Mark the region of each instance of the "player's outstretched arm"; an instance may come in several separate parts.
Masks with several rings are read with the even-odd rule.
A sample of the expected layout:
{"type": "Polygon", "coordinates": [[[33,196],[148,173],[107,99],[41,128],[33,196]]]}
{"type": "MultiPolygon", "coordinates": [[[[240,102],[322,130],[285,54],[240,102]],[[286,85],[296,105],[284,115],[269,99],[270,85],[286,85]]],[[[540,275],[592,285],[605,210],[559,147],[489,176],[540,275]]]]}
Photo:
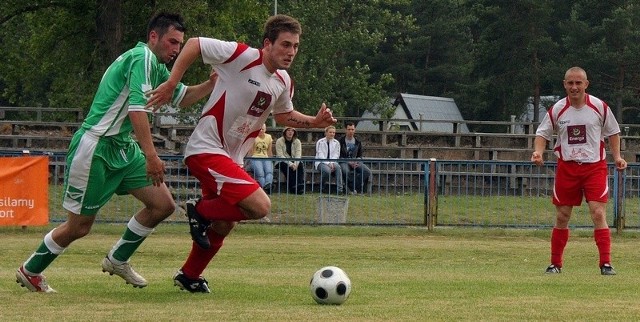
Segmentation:
{"type": "Polygon", "coordinates": [[[197,85],[192,85],[187,87],[186,93],[184,97],[180,102],[180,107],[189,106],[197,102],[204,97],[212,93],[217,78],[217,74],[213,70],[210,75],[209,79],[204,82],[197,85]]]}
{"type": "Polygon", "coordinates": [[[146,108],[153,108],[155,110],[162,106],[171,102],[174,90],[188,68],[195,60],[195,59],[201,55],[199,40],[198,38],[190,38],[186,43],[183,49],[176,60],[170,74],[169,79],[156,88],[147,93],[151,96],[147,102],[146,108]]]}
{"type": "Polygon", "coordinates": [[[318,112],[315,116],[306,115],[295,110],[287,113],[282,113],[274,115],[274,119],[281,125],[302,128],[323,128],[336,123],[338,121],[333,116],[331,110],[327,106],[323,102],[318,112]]]}

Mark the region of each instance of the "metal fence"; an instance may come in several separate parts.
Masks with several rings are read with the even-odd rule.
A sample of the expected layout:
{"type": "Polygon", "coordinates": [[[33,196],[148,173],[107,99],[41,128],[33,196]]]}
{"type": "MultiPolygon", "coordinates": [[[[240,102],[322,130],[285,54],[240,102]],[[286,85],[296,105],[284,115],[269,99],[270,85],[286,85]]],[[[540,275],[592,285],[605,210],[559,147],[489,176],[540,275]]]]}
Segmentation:
{"type": "MultiPolygon", "coordinates": [[[[553,226],[556,211],[551,203],[555,162],[549,162],[541,167],[536,167],[529,162],[403,159],[363,159],[372,172],[367,193],[354,195],[346,193],[337,195],[334,178],[333,185],[321,187],[319,172],[313,168],[314,158],[302,158],[306,170],[305,193],[300,195],[288,194],[284,177],[275,168],[273,188],[270,195],[272,199],[272,209],[270,215],[259,222],[265,224],[296,224],[401,225],[492,227],[527,228],[541,228],[553,226]]],[[[609,226],[620,228],[640,228],[640,164],[633,163],[621,174],[610,164],[609,184],[611,192],[607,209],[609,226]]],[[[166,181],[176,202],[180,207],[186,200],[200,196],[199,182],[190,175],[180,156],[160,156],[167,164],[166,181]]],[[[48,155],[50,160],[50,220],[56,222],[64,221],[67,216],[61,205],[66,155],[62,153],[32,152],[31,155],[48,155]]],[[[97,222],[125,223],[142,205],[130,196],[115,196],[97,215],[97,222]]],[[[593,226],[585,203],[580,207],[576,207],[571,221],[572,227],[588,227],[593,226]]],[[[185,222],[184,211],[180,208],[166,221],[185,222]]],[[[20,156],[22,153],[0,153],[2,157],[20,156]]]]}

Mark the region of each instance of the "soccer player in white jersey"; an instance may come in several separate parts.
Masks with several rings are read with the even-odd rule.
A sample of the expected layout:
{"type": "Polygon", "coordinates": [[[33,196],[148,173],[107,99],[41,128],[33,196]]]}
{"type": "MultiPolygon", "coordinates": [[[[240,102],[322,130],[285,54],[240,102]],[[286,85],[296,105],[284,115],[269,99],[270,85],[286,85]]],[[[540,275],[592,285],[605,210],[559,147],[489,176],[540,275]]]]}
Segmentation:
{"type": "Polygon", "coordinates": [[[147,106],[166,103],[188,67],[199,57],[218,73],[218,79],[210,98],[203,108],[202,115],[187,144],[185,152],[185,162],[189,170],[200,182],[203,196],[198,202],[188,201],[187,208],[191,234],[194,242],[187,260],[174,277],[174,284],[191,292],[210,292],[207,281],[200,275],[222,246],[224,239],[233,228],[237,221],[263,218],[269,213],[271,206],[270,198],[260,187],[258,183],[241,168],[243,158],[252,147],[254,140],[271,112],[279,124],[299,128],[323,128],[336,122],[330,111],[323,103],[315,116],[306,115],[294,110],[292,102],[293,84],[286,70],[292,63],[297,53],[302,31],[298,20],[285,15],[277,15],[269,18],[265,24],[261,49],[252,48],[244,44],[203,37],[189,39],[173,67],[168,81],[153,91],[147,106]]]}
{"type": "MultiPolygon", "coordinates": [[[[123,235],[103,260],[102,265],[103,271],[120,276],[135,287],[146,287],[147,281],[132,269],[128,261],[139,246],[158,224],[173,213],[175,206],[172,196],[163,181],[165,168],[154,147],[151,137],[145,93],[161,84],[170,76],[165,64],[175,59],[183,42],[185,29],[182,16],[170,13],[159,13],[150,20],[147,31],[147,43],[140,43],[117,58],[104,73],[88,115],[73,138],[68,151],[63,206],[68,212],[67,220],[47,234],[38,248],[16,272],[17,282],[33,292],[56,292],[47,283],[42,273],[71,243],[89,233],[98,211],[114,194],[131,194],[144,204],[144,208],[131,218],[123,235]],[[137,143],[131,136],[131,131],[135,132],[137,143]]],[[[215,83],[215,75],[199,85],[186,87],[181,83],[171,95],[173,104],[184,106],[192,104],[210,93],[215,83]]]]}
{"type": "Polygon", "coordinates": [[[605,147],[605,138],[608,138],[609,146],[617,169],[622,170],[628,165],[621,155],[620,146],[619,126],[611,110],[605,102],[585,92],[589,84],[585,70],[579,67],[572,67],[566,71],[563,83],[567,96],[552,106],[537,129],[531,161],[538,166],[543,164],[543,154],[547,143],[555,132],[557,136],[553,152],[557,157],[557,166],[554,185],[553,203],[556,208],[556,220],[551,236],[551,265],[547,267],[546,273],[552,274],[561,273],[563,265],[563,253],[569,237],[568,226],[573,207],[580,205],[584,196],[588,204],[590,216],[594,224],[594,239],[599,252],[599,267],[602,275],[616,275],[615,271],[611,265],[611,244],[610,231],[606,218],[606,203],[608,199],[608,176],[605,147]]]}

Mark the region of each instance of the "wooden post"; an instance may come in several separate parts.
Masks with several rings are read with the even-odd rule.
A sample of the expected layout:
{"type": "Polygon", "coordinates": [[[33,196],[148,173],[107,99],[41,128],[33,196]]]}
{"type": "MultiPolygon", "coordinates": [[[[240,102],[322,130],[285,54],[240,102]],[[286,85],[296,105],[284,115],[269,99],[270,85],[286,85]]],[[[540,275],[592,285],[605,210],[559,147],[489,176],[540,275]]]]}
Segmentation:
{"type": "Polygon", "coordinates": [[[431,158],[428,163],[428,188],[425,192],[425,224],[429,231],[433,231],[434,227],[437,222],[437,191],[436,168],[436,158],[431,158]]]}
{"type": "Polygon", "coordinates": [[[152,131],[150,131],[154,134],[160,134],[161,116],[158,115],[154,113],[153,115],[152,113],[152,123],[151,121],[152,127],[151,125],[152,131]]]}
{"type": "Polygon", "coordinates": [[[407,144],[407,134],[406,132],[402,132],[401,135],[399,142],[399,146],[406,146],[407,144]]]}
{"type": "Polygon", "coordinates": [[[510,115],[510,119],[511,123],[510,128],[510,132],[511,134],[515,134],[516,132],[516,126],[515,124],[516,120],[516,116],[514,115],[510,115]]]}
{"type": "Polygon", "coordinates": [[[617,194],[615,194],[616,209],[616,213],[614,214],[616,231],[617,234],[621,234],[624,228],[625,224],[624,200],[625,196],[624,185],[624,178],[625,174],[624,170],[617,170],[614,174],[617,178],[616,186],[617,194]]]}
{"type": "MultiPolygon", "coordinates": [[[[462,132],[461,131],[462,125],[458,123],[453,123],[453,132],[454,134],[458,134],[462,132]]],[[[454,140],[455,140],[454,146],[456,147],[460,147],[461,143],[461,139],[460,135],[456,135],[454,140]]]]}

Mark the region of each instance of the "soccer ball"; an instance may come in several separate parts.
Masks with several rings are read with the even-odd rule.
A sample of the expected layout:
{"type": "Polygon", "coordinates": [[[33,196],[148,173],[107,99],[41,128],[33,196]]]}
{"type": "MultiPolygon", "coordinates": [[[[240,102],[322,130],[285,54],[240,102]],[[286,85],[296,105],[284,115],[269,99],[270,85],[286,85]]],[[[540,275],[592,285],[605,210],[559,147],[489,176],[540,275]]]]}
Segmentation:
{"type": "Polygon", "coordinates": [[[310,282],[310,291],[313,298],[318,304],[331,304],[338,305],[344,303],[347,299],[351,291],[351,282],[349,278],[343,270],[334,266],[328,266],[322,268],[315,272],[310,282]]]}

